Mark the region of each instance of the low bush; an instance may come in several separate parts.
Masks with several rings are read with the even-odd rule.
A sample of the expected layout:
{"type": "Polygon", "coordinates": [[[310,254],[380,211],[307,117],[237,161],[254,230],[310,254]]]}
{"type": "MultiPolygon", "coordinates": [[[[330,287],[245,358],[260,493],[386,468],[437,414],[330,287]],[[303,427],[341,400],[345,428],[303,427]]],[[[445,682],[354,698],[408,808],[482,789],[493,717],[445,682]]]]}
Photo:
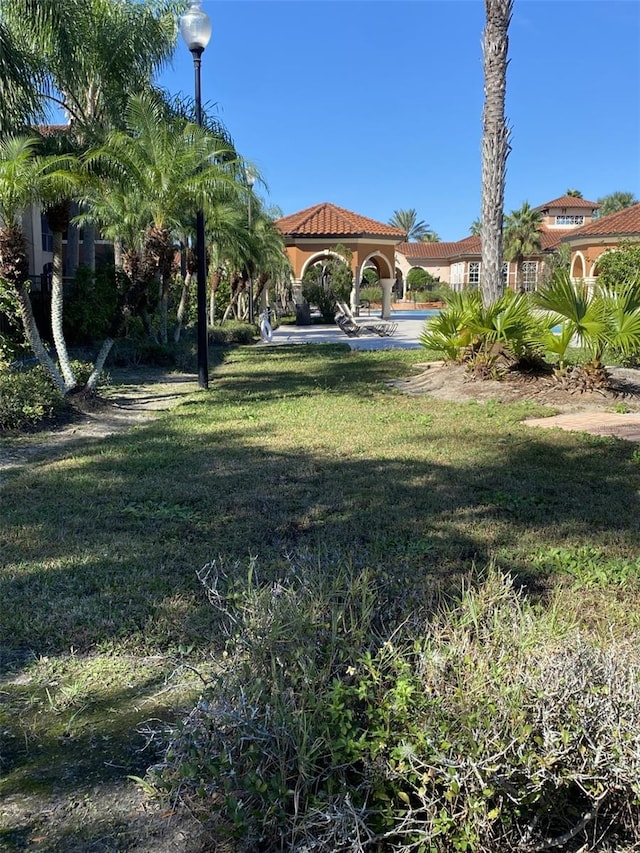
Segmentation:
{"type": "Polygon", "coordinates": [[[370,285],[360,288],[360,301],[361,303],[365,302],[378,304],[382,304],[382,287],[379,285],[370,285]]]}
{"type": "Polygon", "coordinates": [[[226,321],[222,326],[209,327],[209,341],[211,345],[217,346],[237,344],[252,344],[258,333],[255,325],[247,322],[237,321],[226,321]]]}
{"type": "Polygon", "coordinates": [[[17,430],[33,427],[53,417],[64,408],[65,404],[63,399],[53,386],[51,381],[42,368],[37,365],[21,370],[13,370],[5,369],[0,372],[0,431],[17,430]]]}
{"type": "Polygon", "coordinates": [[[430,618],[414,614],[400,626],[381,629],[385,595],[369,576],[331,565],[293,565],[287,578],[274,583],[256,584],[253,566],[246,585],[233,582],[213,564],[201,576],[220,619],[220,636],[226,640],[220,671],[189,716],[176,729],[162,764],[152,769],[149,778],[160,796],[182,803],[209,825],[217,841],[230,851],[406,851],[499,853],[550,849],[629,850],[640,841],[640,721],[636,711],[640,697],[640,649],[637,641],[608,639],[598,644],[558,621],[554,607],[542,613],[517,592],[508,578],[491,568],[479,589],[465,591],[460,604],[430,618]]]}
{"type": "Polygon", "coordinates": [[[120,367],[136,367],[141,365],[166,368],[173,368],[177,366],[176,356],[177,348],[171,345],[165,345],[146,339],[123,338],[115,341],[108,359],[108,364],[120,367]]]}
{"type": "Polygon", "coordinates": [[[532,365],[542,364],[546,337],[553,337],[550,328],[553,321],[546,315],[533,311],[530,301],[526,295],[506,291],[504,295],[490,306],[483,306],[481,294],[476,290],[450,294],[447,308],[429,321],[419,340],[425,348],[441,353],[446,359],[467,363],[477,376],[490,376],[495,379],[512,367],[523,363],[529,370],[532,365]]]}

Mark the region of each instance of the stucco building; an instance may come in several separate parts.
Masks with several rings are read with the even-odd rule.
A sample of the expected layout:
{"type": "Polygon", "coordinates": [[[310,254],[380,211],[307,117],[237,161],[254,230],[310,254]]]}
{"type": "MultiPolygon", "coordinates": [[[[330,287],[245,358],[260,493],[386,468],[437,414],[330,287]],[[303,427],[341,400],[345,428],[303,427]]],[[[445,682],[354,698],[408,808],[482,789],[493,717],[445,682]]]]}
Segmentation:
{"type": "MultiPolygon", "coordinates": [[[[534,208],[542,214],[540,237],[540,251],[524,258],[519,270],[515,262],[504,261],[503,266],[503,279],[506,286],[513,288],[521,285],[526,290],[534,290],[542,278],[545,262],[553,252],[558,250],[563,240],[568,234],[592,223],[599,207],[596,202],[565,195],[534,208]]],[[[397,280],[402,281],[405,292],[407,273],[414,267],[420,267],[442,282],[448,283],[452,288],[459,290],[478,285],[481,278],[481,244],[479,236],[470,236],[456,242],[424,243],[401,243],[396,248],[397,280]]]]}
{"type": "Polygon", "coordinates": [[[568,245],[571,253],[570,264],[570,275],[575,280],[583,280],[589,285],[596,283],[598,272],[598,261],[603,254],[615,250],[624,242],[640,242],[640,202],[622,210],[593,221],[563,237],[562,242],[568,245]]]}
{"type": "Polygon", "coordinates": [[[365,266],[375,266],[383,291],[382,316],[388,319],[390,312],[392,287],[395,281],[396,257],[396,247],[404,237],[404,231],[326,202],[308,208],[277,220],[275,224],[284,237],[286,251],[293,271],[294,294],[300,291],[303,276],[306,270],[331,255],[337,255],[335,246],[343,246],[351,252],[351,268],[354,284],[352,304],[359,305],[359,287],[365,266]]]}

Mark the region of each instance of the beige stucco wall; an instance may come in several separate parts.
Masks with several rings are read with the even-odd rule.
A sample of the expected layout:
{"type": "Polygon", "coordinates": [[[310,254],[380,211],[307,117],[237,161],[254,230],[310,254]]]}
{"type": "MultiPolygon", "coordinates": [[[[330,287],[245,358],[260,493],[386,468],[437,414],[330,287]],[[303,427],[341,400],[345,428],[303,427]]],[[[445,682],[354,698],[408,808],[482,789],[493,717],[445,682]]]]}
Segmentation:
{"type": "Polygon", "coordinates": [[[588,208],[581,207],[568,207],[566,208],[550,208],[548,216],[544,216],[542,222],[549,230],[570,231],[580,227],[584,227],[592,222],[593,218],[588,208]],[[581,225],[560,225],[556,224],[556,216],[583,216],[583,221],[581,225]]]}
{"type": "Polygon", "coordinates": [[[450,267],[449,262],[441,259],[409,259],[401,253],[396,253],[395,259],[396,261],[395,267],[401,271],[404,279],[413,267],[420,267],[436,278],[439,278],[441,282],[448,283],[450,278],[450,267]]]}

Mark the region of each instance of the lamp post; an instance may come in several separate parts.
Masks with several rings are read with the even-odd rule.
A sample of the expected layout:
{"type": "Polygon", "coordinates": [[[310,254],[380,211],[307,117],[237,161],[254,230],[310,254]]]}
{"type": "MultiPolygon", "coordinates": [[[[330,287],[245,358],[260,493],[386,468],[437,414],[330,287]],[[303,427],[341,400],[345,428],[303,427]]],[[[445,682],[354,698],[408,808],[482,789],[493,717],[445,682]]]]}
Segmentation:
{"type": "MultiPolygon", "coordinates": [[[[207,320],[205,227],[203,210],[199,208],[197,212],[196,227],[197,278],[197,343],[198,385],[200,389],[208,389],[208,333],[207,320]]],[[[180,28],[182,36],[193,57],[195,76],[195,96],[196,122],[198,126],[202,127],[201,86],[201,57],[211,37],[211,23],[208,15],[201,8],[201,0],[190,0],[190,7],[180,18],[180,28]]]]}
{"type": "MultiPolygon", "coordinates": [[[[245,178],[250,191],[248,198],[248,224],[249,236],[251,231],[251,195],[256,178],[255,171],[250,166],[245,169],[245,178]]],[[[251,325],[254,321],[253,279],[252,272],[252,264],[250,260],[248,265],[249,281],[248,279],[249,288],[248,292],[249,298],[249,314],[248,319],[251,325]]]]}

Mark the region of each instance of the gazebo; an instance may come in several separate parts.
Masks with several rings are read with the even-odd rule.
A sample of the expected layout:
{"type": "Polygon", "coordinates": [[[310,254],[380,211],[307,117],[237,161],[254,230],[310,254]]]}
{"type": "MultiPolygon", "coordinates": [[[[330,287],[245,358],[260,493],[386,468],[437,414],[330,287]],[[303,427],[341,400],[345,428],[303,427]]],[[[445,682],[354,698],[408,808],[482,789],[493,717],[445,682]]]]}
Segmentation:
{"type": "Polygon", "coordinates": [[[383,293],[382,306],[382,317],[388,319],[390,315],[392,286],[395,280],[395,247],[406,239],[406,234],[399,229],[325,202],[281,218],[274,223],[284,237],[286,251],[292,267],[294,278],[294,292],[299,299],[303,275],[309,267],[332,255],[342,257],[336,247],[345,246],[351,253],[351,270],[353,277],[353,285],[351,295],[351,308],[357,312],[360,300],[359,292],[364,268],[372,265],[376,268],[383,293]]]}

